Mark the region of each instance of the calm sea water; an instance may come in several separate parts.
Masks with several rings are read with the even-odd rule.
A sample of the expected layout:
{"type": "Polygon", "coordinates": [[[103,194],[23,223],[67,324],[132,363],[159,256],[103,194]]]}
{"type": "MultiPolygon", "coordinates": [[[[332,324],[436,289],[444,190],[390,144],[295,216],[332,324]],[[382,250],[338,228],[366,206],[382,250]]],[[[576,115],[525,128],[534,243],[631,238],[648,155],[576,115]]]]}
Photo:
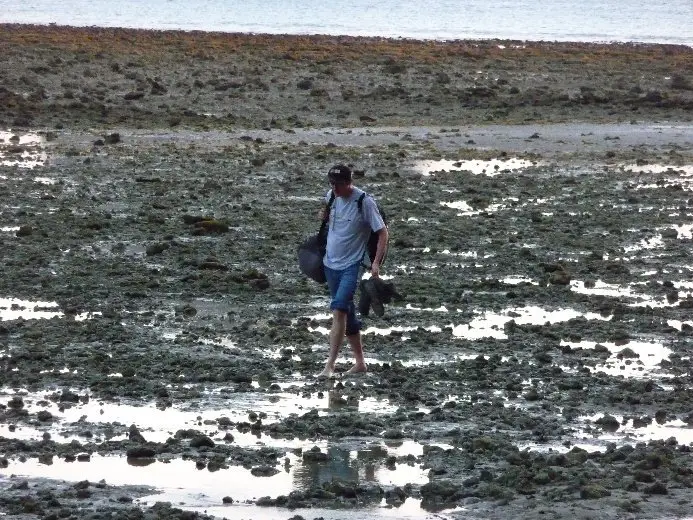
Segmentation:
{"type": "Polygon", "coordinates": [[[693,0],[554,0],[220,0],[0,0],[0,21],[6,22],[90,26],[193,30],[282,34],[331,34],[380,36],[425,39],[485,39],[492,38],[525,40],[606,42],[629,41],[683,44],[693,46],[693,0]]]}

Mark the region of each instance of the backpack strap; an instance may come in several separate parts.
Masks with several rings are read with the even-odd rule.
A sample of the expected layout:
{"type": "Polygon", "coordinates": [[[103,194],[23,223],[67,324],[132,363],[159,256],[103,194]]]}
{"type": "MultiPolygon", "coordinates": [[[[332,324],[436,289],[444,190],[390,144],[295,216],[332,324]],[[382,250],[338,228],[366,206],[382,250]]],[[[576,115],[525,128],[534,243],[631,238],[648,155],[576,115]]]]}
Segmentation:
{"type": "Polygon", "coordinates": [[[326,209],[326,217],[321,223],[318,234],[318,238],[319,242],[324,246],[326,244],[329,222],[329,216],[333,203],[335,199],[335,194],[332,190],[330,196],[326,209]]]}
{"type": "Polygon", "coordinates": [[[361,214],[363,213],[363,201],[366,195],[366,194],[364,191],[357,200],[358,209],[361,214]]]}
{"type": "MultiPolygon", "coordinates": [[[[357,200],[358,210],[362,217],[363,215],[363,200],[364,200],[366,196],[370,196],[365,192],[361,194],[357,200]]],[[[376,201],[376,208],[379,213],[381,213],[381,212],[379,205],[378,205],[376,201]]],[[[381,214],[381,219],[382,217],[384,222],[384,219],[381,214]]]]}

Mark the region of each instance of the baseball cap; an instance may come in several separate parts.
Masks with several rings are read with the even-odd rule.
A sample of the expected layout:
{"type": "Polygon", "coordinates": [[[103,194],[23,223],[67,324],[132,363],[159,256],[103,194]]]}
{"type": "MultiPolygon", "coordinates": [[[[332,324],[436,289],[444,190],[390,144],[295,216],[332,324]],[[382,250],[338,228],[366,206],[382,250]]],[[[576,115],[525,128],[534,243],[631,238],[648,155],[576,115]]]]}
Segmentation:
{"type": "Polygon", "coordinates": [[[348,166],[341,164],[333,165],[328,172],[328,180],[332,183],[342,183],[347,184],[352,181],[352,170],[348,166]]]}

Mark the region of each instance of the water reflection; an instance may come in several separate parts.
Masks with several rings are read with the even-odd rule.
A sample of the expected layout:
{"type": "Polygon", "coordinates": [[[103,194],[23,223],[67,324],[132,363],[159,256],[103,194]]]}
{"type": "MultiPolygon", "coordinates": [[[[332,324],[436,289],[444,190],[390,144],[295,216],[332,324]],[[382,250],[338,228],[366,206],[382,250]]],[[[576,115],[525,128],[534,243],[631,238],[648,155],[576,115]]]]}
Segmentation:
{"type": "Polygon", "coordinates": [[[414,164],[413,169],[423,175],[432,175],[436,172],[467,171],[474,174],[492,176],[524,169],[531,167],[534,163],[527,160],[516,158],[510,158],[508,159],[474,160],[429,160],[419,161],[414,164]]]}
{"type": "MultiPolygon", "coordinates": [[[[27,320],[36,319],[51,319],[56,317],[61,318],[66,316],[59,308],[57,302],[47,302],[23,300],[16,298],[0,298],[0,321],[7,321],[21,319],[27,320]]],[[[82,321],[94,318],[103,314],[100,312],[84,312],[84,313],[68,315],[76,321],[82,321]]]]}
{"type": "Polygon", "coordinates": [[[398,464],[390,457],[386,447],[379,444],[373,444],[357,450],[353,450],[339,446],[330,446],[325,450],[308,450],[303,453],[303,463],[293,472],[295,488],[308,489],[321,486],[326,483],[337,481],[356,484],[365,483],[376,483],[382,486],[403,486],[408,483],[416,485],[428,483],[427,475],[418,465],[398,464]]]}
{"type": "Polygon", "coordinates": [[[0,298],[0,321],[16,320],[22,318],[26,320],[33,319],[50,319],[56,317],[61,317],[65,314],[60,311],[56,302],[29,301],[16,298],[0,298]]]}
{"type": "MultiPolygon", "coordinates": [[[[275,498],[282,495],[286,496],[296,490],[306,490],[339,481],[343,484],[341,488],[347,495],[349,487],[368,485],[386,487],[423,484],[429,481],[425,472],[418,465],[398,464],[388,457],[387,447],[380,445],[370,445],[355,450],[336,445],[324,447],[309,447],[280,454],[275,463],[265,467],[276,470],[253,472],[252,468],[222,464],[213,468],[197,464],[197,460],[185,460],[169,458],[148,458],[140,459],[94,454],[71,461],[55,457],[48,459],[30,458],[23,463],[10,458],[8,467],[0,469],[0,474],[74,481],[80,480],[99,481],[105,477],[108,485],[145,485],[157,489],[156,493],[138,500],[139,504],[150,505],[158,501],[168,501],[184,508],[220,506],[225,497],[231,497],[235,503],[254,501],[265,496],[275,498]]],[[[381,494],[374,494],[374,506],[380,506],[381,494]]]]}
{"type": "MultiPolygon", "coordinates": [[[[81,429],[80,425],[86,422],[94,424],[95,443],[102,437],[106,440],[121,440],[127,437],[127,429],[124,425],[136,425],[148,442],[164,442],[181,429],[195,429],[213,438],[222,440],[230,428],[233,432],[235,444],[241,446],[254,446],[258,445],[299,447],[303,445],[301,440],[290,441],[237,429],[237,424],[248,422],[250,412],[260,417],[264,425],[273,424],[290,416],[317,409],[321,415],[357,410],[364,413],[385,414],[395,413],[396,408],[389,401],[355,395],[346,384],[332,382],[332,387],[324,391],[310,394],[284,391],[277,384],[277,391],[244,392],[233,396],[233,407],[227,406],[228,394],[220,389],[207,393],[207,397],[172,406],[159,407],[156,402],[134,404],[107,402],[90,399],[87,391],[73,392],[80,397],[78,402],[61,402],[54,392],[31,393],[4,388],[0,390],[0,400],[9,400],[14,397],[22,397],[23,409],[32,415],[44,410],[51,414],[53,421],[39,426],[0,424],[0,435],[10,438],[27,439],[40,439],[45,433],[68,441],[73,439],[81,429]]],[[[291,382],[290,386],[301,386],[300,383],[291,382]]]]}
{"type": "MultiPolygon", "coordinates": [[[[591,295],[607,296],[617,298],[627,298],[634,301],[627,306],[634,307],[672,307],[678,305],[678,299],[685,297],[685,293],[677,293],[676,299],[670,301],[668,296],[655,297],[650,295],[633,292],[633,286],[646,286],[646,283],[642,282],[634,283],[627,287],[616,284],[607,283],[600,280],[585,282],[586,281],[573,280],[570,284],[571,290],[577,293],[591,295]]],[[[685,287],[687,282],[682,282],[678,284],[674,283],[674,287],[685,287]]]]}
{"type": "Polygon", "coordinates": [[[519,325],[541,325],[566,321],[580,317],[590,320],[598,320],[607,321],[611,318],[606,318],[596,313],[584,313],[568,308],[549,310],[536,306],[528,306],[526,307],[512,307],[498,313],[494,312],[484,312],[480,313],[468,323],[448,326],[452,329],[453,336],[471,340],[484,338],[507,339],[507,334],[505,330],[505,325],[512,321],[519,325]]]}
{"type": "Polygon", "coordinates": [[[45,138],[36,133],[17,134],[5,131],[0,131],[0,166],[14,166],[25,169],[31,169],[45,164],[47,156],[43,149],[45,138]]]}
{"type": "Polygon", "coordinates": [[[577,342],[561,341],[561,346],[568,346],[572,348],[593,349],[607,349],[610,357],[602,363],[596,364],[593,371],[600,371],[610,375],[641,378],[650,377],[660,366],[661,362],[669,358],[673,351],[669,348],[660,343],[650,342],[630,341],[624,344],[617,344],[613,342],[605,342],[581,341],[577,342]]]}
{"type": "Polygon", "coordinates": [[[660,164],[647,164],[643,165],[635,164],[621,164],[620,167],[625,171],[635,173],[644,173],[655,174],[668,173],[689,175],[693,175],[693,165],[684,165],[680,166],[660,164]]]}

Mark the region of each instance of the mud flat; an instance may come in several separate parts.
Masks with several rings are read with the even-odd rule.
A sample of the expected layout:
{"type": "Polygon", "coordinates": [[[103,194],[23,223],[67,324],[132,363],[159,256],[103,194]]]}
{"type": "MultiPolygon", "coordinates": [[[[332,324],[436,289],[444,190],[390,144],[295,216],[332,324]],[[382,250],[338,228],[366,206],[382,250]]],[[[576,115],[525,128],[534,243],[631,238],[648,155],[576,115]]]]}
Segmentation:
{"type": "Polygon", "coordinates": [[[6,518],[319,518],[680,518],[690,514],[693,480],[691,410],[693,183],[693,53],[690,48],[653,45],[601,45],[487,41],[441,43],[351,38],[254,36],[2,25],[0,29],[4,82],[0,90],[0,241],[4,257],[0,293],[0,508],[6,518]],[[329,164],[351,162],[360,173],[356,183],[378,196],[391,219],[393,237],[386,272],[404,296],[381,317],[364,317],[368,374],[358,379],[314,380],[324,360],[329,322],[325,289],[300,276],[295,265],[295,247],[311,230],[329,164]]]}

